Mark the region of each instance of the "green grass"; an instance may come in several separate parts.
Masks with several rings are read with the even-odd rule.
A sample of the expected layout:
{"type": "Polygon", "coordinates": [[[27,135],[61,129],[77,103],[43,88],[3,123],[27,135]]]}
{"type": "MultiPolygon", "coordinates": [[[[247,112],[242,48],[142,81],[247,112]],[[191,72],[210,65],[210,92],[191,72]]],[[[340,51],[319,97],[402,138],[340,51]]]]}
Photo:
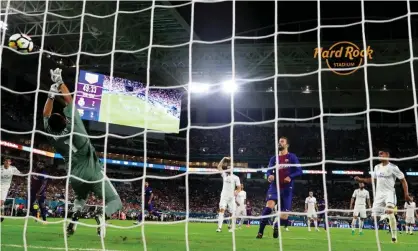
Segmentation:
{"type": "MultiPolygon", "coordinates": [[[[124,125],[128,126],[145,128],[145,122],[148,121],[148,129],[157,130],[172,133],[179,133],[179,119],[176,118],[166,113],[165,109],[158,107],[154,107],[150,110],[146,112],[146,105],[145,101],[133,96],[122,95],[103,93],[100,108],[99,121],[107,121],[110,123],[124,125]],[[109,111],[107,111],[107,107],[109,107],[109,111]]],[[[148,107],[151,108],[150,104],[148,107]]]]}
{"type": "MultiPolygon", "coordinates": [[[[148,251],[169,251],[186,250],[185,223],[162,225],[147,223],[144,227],[144,232],[148,251]]],[[[216,225],[213,223],[190,223],[188,232],[190,250],[203,251],[215,251],[232,250],[232,234],[228,232],[225,225],[223,233],[215,233],[216,225]]],[[[35,222],[29,219],[26,235],[28,250],[64,250],[63,224],[51,224],[43,225],[35,222]]],[[[324,251],[328,250],[327,234],[322,228],[320,232],[307,232],[307,228],[292,227],[289,232],[282,232],[283,251],[303,251],[307,250],[324,251]]],[[[371,230],[365,230],[365,236],[352,236],[350,229],[342,229],[334,228],[330,230],[332,250],[338,251],[367,251],[378,250],[375,238],[375,232],[371,230]]],[[[236,230],[236,250],[249,251],[274,251],[279,250],[279,240],[271,237],[272,231],[270,226],[266,228],[265,237],[260,240],[254,239],[259,226],[252,226],[249,228],[245,227],[241,230],[236,230]]],[[[105,242],[106,250],[116,250],[137,251],[144,250],[143,245],[141,227],[137,227],[129,229],[118,229],[108,227],[105,242]],[[121,236],[127,236],[126,241],[122,240],[121,236]]],[[[8,251],[24,250],[23,234],[24,220],[20,219],[6,219],[1,225],[1,251],[8,251]]],[[[69,250],[102,250],[100,238],[95,233],[96,229],[83,226],[78,226],[76,234],[68,238],[69,250]]],[[[391,244],[390,235],[383,231],[379,232],[382,251],[416,251],[418,246],[418,235],[411,236],[403,234],[399,236],[397,244],[391,244]]],[[[121,221],[115,220],[108,223],[118,226],[132,227],[132,221],[121,221]]],[[[95,224],[95,220],[83,220],[84,223],[95,224]]]]}

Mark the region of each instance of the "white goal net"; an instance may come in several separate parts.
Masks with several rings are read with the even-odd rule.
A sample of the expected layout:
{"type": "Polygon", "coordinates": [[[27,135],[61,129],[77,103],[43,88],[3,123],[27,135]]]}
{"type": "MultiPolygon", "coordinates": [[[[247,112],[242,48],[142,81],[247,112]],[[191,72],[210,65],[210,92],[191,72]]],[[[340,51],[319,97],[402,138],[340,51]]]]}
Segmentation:
{"type": "MultiPolygon", "coordinates": [[[[408,181],[413,195],[418,174],[417,155],[418,116],[415,77],[416,13],[410,0],[390,5],[358,1],[344,6],[316,1],[295,4],[279,1],[261,3],[237,1],[23,1],[1,0],[0,11],[1,116],[0,147],[3,165],[0,182],[2,197],[1,250],[207,250],[211,249],[234,250],[354,250],[358,248],[383,250],[395,237],[386,234],[391,218],[387,222],[371,215],[372,209],[367,206],[367,216],[360,220],[360,232],[366,237],[358,240],[356,223],[352,226],[354,200],[352,194],[358,186],[353,177],[368,178],[379,161],[378,152],[387,149],[394,164],[398,165],[408,181]],[[242,216],[228,206],[224,216],[221,194],[222,183],[220,175],[232,170],[217,170],[219,161],[226,156],[231,158],[224,166],[232,167],[246,191],[242,216]],[[69,87],[53,94],[51,85],[63,82],[69,87]],[[219,217],[224,217],[230,232],[219,226],[219,217]],[[312,210],[307,198],[311,191],[316,198],[312,210]],[[62,68],[62,81],[51,71],[62,68]],[[280,148],[288,143],[291,156],[280,148]],[[394,13],[382,16],[383,6],[394,13]],[[25,43],[10,38],[18,33],[25,43]],[[60,152],[60,141],[70,152],[60,152]],[[319,233],[308,233],[311,223],[319,233]],[[55,135],[50,132],[57,127],[62,127],[55,135]],[[8,165],[16,167],[19,172],[10,171],[8,165]],[[297,14],[303,9],[312,14],[297,14]],[[52,116],[64,119],[53,122],[52,116]],[[265,225],[264,235],[258,231],[265,225]]],[[[397,182],[394,201],[383,201],[394,206],[400,232],[415,232],[415,215],[409,216],[407,196],[397,182]]],[[[412,250],[417,242],[407,236],[398,236],[402,250],[412,250]]],[[[366,185],[372,203],[377,201],[374,178],[366,185]]],[[[231,197],[233,207],[240,203],[231,197]]],[[[381,177],[393,175],[382,171],[381,177]]],[[[223,176],[224,185],[231,181],[223,176]]]]}

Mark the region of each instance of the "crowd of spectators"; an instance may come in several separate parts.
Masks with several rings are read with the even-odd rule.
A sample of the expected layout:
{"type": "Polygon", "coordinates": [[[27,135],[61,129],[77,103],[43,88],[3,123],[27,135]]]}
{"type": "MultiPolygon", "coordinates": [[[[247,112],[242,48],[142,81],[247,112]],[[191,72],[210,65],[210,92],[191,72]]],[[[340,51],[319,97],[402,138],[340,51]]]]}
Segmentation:
{"type": "MultiPolygon", "coordinates": [[[[154,192],[155,207],[160,211],[170,214],[184,213],[186,209],[186,185],[190,191],[188,195],[190,213],[201,213],[207,215],[215,215],[218,209],[219,198],[222,185],[222,181],[219,175],[214,175],[209,177],[190,177],[187,185],[184,177],[168,179],[147,179],[154,192]]],[[[56,169],[53,165],[47,168],[48,174],[60,178],[48,180],[47,196],[51,214],[59,216],[65,202],[71,203],[74,199],[74,194],[70,184],[66,194],[66,180],[61,178],[67,175],[64,169],[56,169]]],[[[132,182],[113,182],[123,202],[123,207],[120,212],[133,219],[141,211],[142,193],[142,178],[132,182]]],[[[348,210],[352,192],[357,186],[349,176],[344,180],[327,180],[327,194],[329,209],[334,210],[342,209],[348,210]]],[[[315,196],[319,199],[324,197],[323,182],[321,178],[314,178],[296,181],[294,192],[295,192],[292,212],[303,212],[305,199],[309,191],[313,191],[315,196]]],[[[252,207],[254,216],[259,215],[265,204],[265,198],[268,184],[265,180],[255,179],[243,179],[247,193],[247,199],[252,207]]],[[[27,183],[28,177],[15,176],[8,197],[22,201],[26,199],[28,191],[27,183]]],[[[122,172],[116,170],[108,169],[108,177],[118,179],[125,179],[138,178],[143,174],[134,170],[126,170],[122,172]]],[[[24,174],[28,172],[28,164],[27,160],[13,159],[13,164],[19,168],[24,174]]],[[[91,206],[101,206],[103,202],[99,199],[97,195],[91,194],[86,203],[91,206]]],[[[347,216],[344,212],[332,211],[327,214],[333,216],[347,216]]],[[[25,203],[19,202],[20,206],[27,207],[25,203]]],[[[414,186],[411,186],[411,192],[415,194],[414,186]]],[[[117,218],[121,215],[115,214],[113,217],[117,218]]],[[[398,194],[403,194],[400,190],[398,194]]]]}

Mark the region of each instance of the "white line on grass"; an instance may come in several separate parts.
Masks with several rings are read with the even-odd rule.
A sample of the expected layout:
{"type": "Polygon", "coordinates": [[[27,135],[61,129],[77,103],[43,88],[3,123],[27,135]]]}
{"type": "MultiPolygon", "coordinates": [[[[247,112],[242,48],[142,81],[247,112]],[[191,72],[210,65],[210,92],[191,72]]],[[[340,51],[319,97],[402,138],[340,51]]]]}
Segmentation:
{"type": "MultiPolygon", "coordinates": [[[[28,248],[34,249],[53,250],[66,250],[66,248],[53,247],[35,246],[28,246],[28,248]]],[[[103,251],[103,249],[85,248],[68,248],[68,250],[79,251],[103,251]]],[[[24,247],[23,245],[5,244],[1,244],[1,246],[8,247],[22,248],[24,247]]],[[[106,249],[106,251],[125,251],[123,250],[112,250],[106,249]]]]}

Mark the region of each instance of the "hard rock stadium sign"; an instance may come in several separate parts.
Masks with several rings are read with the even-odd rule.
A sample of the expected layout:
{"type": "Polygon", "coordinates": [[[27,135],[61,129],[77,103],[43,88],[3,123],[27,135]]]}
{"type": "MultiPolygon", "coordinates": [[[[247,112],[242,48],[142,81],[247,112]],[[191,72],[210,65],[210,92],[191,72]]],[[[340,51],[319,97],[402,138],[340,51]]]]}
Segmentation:
{"type": "Polygon", "coordinates": [[[320,48],[314,48],[314,58],[316,58],[320,55],[323,60],[324,58],[327,65],[335,74],[342,75],[349,75],[357,71],[361,66],[364,62],[365,53],[369,61],[373,59],[373,51],[369,45],[367,48],[362,50],[355,44],[351,42],[346,41],[342,41],[332,44],[328,49],[320,48]]]}

